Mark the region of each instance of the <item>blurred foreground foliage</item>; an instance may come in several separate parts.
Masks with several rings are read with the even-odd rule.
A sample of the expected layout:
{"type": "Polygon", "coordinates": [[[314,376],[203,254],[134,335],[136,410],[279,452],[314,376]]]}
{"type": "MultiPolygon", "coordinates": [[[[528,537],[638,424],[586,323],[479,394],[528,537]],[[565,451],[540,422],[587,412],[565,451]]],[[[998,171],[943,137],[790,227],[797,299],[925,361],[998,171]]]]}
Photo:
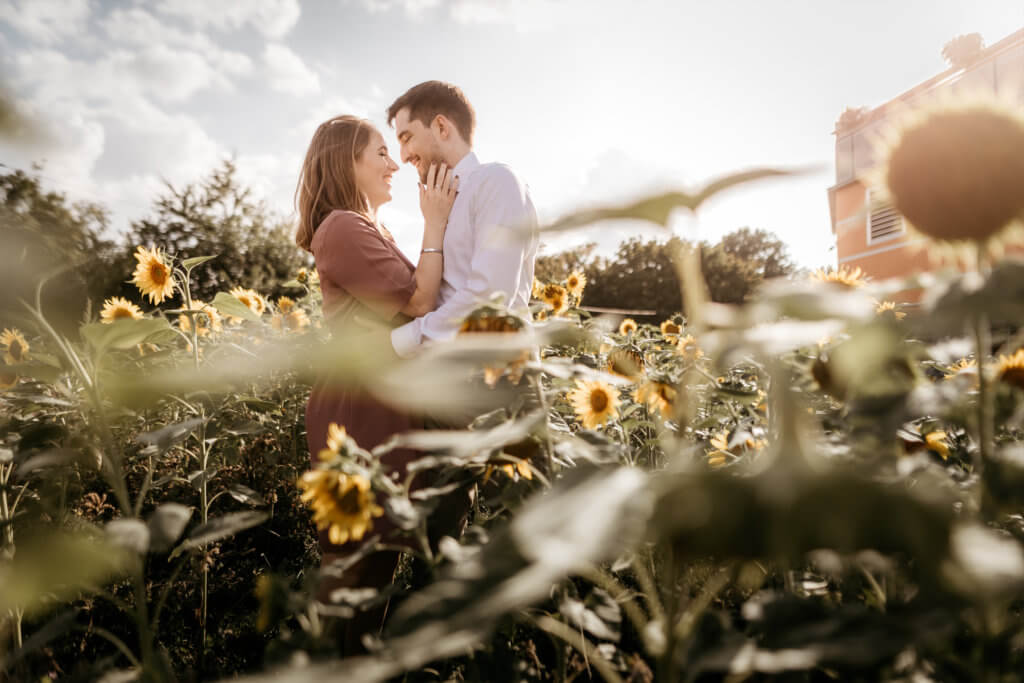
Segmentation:
{"type": "MultiPolygon", "coordinates": [[[[482,302],[456,339],[400,364],[384,353],[374,332],[324,329],[315,272],[295,270],[282,299],[251,289],[202,293],[192,288],[216,262],[203,253],[140,252],[134,257],[150,276],[139,288],[168,298],[148,313],[114,301],[80,327],[54,324],[40,292],[26,301],[23,326],[4,330],[0,432],[0,669],[11,679],[191,681],[244,674],[252,681],[384,681],[408,672],[409,680],[609,681],[744,680],[1019,680],[1024,667],[1024,446],[1021,442],[1024,413],[1024,264],[1010,260],[898,282],[866,284],[856,271],[767,279],[789,267],[767,239],[763,257],[727,252],[749,264],[757,290],[731,303],[714,300],[706,253],[717,249],[672,238],[663,247],[680,307],[654,323],[592,315],[581,308],[594,287],[582,256],[561,272],[540,270],[530,310],[511,315],[497,302],[482,302]],[[473,413],[469,428],[411,431],[368,452],[338,429],[310,472],[301,416],[309,382],[329,368],[346,385],[413,412],[450,420],[473,413]],[[345,587],[314,601],[320,575],[341,575],[381,545],[372,522],[383,515],[408,536],[396,581],[384,590],[345,587]],[[300,480],[327,527],[364,539],[358,553],[317,570],[316,540],[296,484],[300,480]],[[453,490],[469,486],[479,491],[465,534],[429,542],[430,516],[453,490]],[[340,621],[389,604],[384,632],[365,634],[365,655],[339,651],[340,621]],[[380,457],[398,446],[421,452],[403,481],[387,476],[380,457]],[[885,298],[916,285],[925,293],[910,315],[885,298]]],[[[663,225],[676,208],[694,210],[715,191],[779,173],[757,170],[718,181],[695,193],[676,192],[564,218],[549,228],[566,231],[606,217],[647,219],[663,225]]]]}

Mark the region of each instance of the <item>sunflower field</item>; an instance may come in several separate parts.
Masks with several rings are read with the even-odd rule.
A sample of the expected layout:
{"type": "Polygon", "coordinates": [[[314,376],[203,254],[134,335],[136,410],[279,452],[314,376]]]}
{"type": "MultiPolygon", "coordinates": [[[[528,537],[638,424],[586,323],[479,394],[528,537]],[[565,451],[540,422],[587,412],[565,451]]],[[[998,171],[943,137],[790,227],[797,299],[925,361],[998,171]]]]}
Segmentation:
{"type": "MultiPolygon", "coordinates": [[[[1024,263],[1000,255],[1024,218],[1024,122],[1004,112],[965,108],[955,114],[917,117],[894,146],[888,187],[896,206],[937,251],[968,264],[896,282],[871,282],[849,268],[767,282],[747,304],[725,305],[707,300],[695,247],[675,254],[687,312],[653,325],[585,312],[586,278],[576,271],[555,282],[535,282],[529,316],[508,314],[499,301],[481,302],[454,340],[399,363],[370,331],[329,329],[322,319],[316,271],[299,271],[287,285],[295,294],[267,301],[252,282],[203,301],[192,297],[190,280],[214,256],[166,254],[159,245],[138,246],[132,278],[140,299],[112,298],[71,337],[56,331],[37,297],[0,337],[0,677],[11,680],[178,681],[240,677],[253,681],[732,681],[753,680],[1018,681],[1024,673],[1024,263]],[[311,469],[302,419],[310,385],[327,367],[340,382],[448,427],[406,433],[367,451],[336,423],[311,469]],[[318,586],[383,547],[403,553],[393,580],[386,589],[340,588],[317,600],[318,586]],[[455,491],[476,491],[464,533],[433,539],[431,522],[455,491]],[[343,651],[339,634],[344,620],[385,607],[384,630],[364,634],[361,654],[343,651]],[[320,568],[317,529],[338,543],[361,543],[357,553],[320,568]],[[402,481],[386,474],[380,457],[398,447],[419,452],[402,481]],[[403,532],[397,547],[378,533],[384,518],[403,532]],[[920,288],[920,304],[906,307],[893,294],[920,288]],[[921,197],[940,197],[946,210],[923,205],[921,197]],[[971,136],[944,135],[949,125],[971,136]]],[[[704,200],[734,186],[784,174],[764,169],[729,176],[696,193],[672,192],[623,206],[572,214],[544,229],[566,232],[609,218],[643,219],[666,227],[673,210],[696,211],[704,200]]]]}

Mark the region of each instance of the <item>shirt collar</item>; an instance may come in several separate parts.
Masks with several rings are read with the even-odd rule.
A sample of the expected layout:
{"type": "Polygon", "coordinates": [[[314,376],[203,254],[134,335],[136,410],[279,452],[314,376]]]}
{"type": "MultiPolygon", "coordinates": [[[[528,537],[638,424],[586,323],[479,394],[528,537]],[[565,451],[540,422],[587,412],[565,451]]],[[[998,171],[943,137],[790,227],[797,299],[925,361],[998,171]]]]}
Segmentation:
{"type": "Polygon", "coordinates": [[[452,172],[455,176],[462,177],[468,177],[475,169],[481,165],[474,153],[470,151],[457,163],[452,172]]]}

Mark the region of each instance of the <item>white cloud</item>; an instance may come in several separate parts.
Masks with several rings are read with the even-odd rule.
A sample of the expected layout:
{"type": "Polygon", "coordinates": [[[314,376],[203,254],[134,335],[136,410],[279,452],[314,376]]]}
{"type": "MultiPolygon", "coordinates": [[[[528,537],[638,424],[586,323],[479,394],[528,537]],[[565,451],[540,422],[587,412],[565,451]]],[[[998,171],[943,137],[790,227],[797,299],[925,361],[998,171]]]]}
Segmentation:
{"type": "Polygon", "coordinates": [[[52,44],[64,38],[85,34],[90,14],[89,0],[0,0],[0,21],[6,22],[25,36],[43,44],[52,44]]]}
{"type": "Polygon", "coordinates": [[[301,12],[298,0],[255,0],[215,2],[208,0],[164,0],[156,7],[160,13],[184,19],[201,28],[211,27],[220,30],[236,30],[246,25],[250,26],[266,37],[277,39],[281,38],[289,32],[297,22],[301,12]]]}
{"type": "Polygon", "coordinates": [[[426,11],[445,6],[450,19],[461,24],[492,24],[509,25],[522,32],[545,30],[567,24],[585,13],[589,7],[584,0],[449,0],[443,4],[440,0],[347,0],[350,4],[357,3],[371,13],[379,13],[398,9],[411,19],[420,19],[426,11]]]}
{"type": "Polygon", "coordinates": [[[268,70],[269,84],[273,89],[289,94],[298,95],[313,94],[320,91],[320,83],[319,76],[307,66],[299,56],[283,44],[271,43],[266,45],[264,52],[264,61],[268,70]]]}
{"type": "Polygon", "coordinates": [[[159,19],[142,8],[135,7],[125,9],[119,8],[112,11],[98,23],[111,40],[120,45],[144,48],[162,45],[184,48],[202,55],[214,70],[226,76],[241,76],[252,72],[252,60],[245,54],[223,48],[212,40],[207,34],[197,31],[183,31],[159,19]]]}
{"type": "Polygon", "coordinates": [[[37,102],[19,101],[17,105],[18,110],[33,121],[36,131],[34,136],[5,139],[0,147],[5,163],[13,167],[27,168],[34,162],[43,162],[46,174],[63,179],[74,178],[79,183],[88,178],[104,149],[106,134],[105,127],[82,107],[69,102],[43,105],[37,102]]]}
{"type": "Polygon", "coordinates": [[[372,13],[386,12],[394,8],[399,8],[407,15],[414,18],[418,18],[427,10],[432,9],[440,5],[441,0],[356,0],[366,9],[372,13]]]}
{"type": "Polygon", "coordinates": [[[510,25],[522,32],[548,30],[571,23],[595,9],[582,0],[453,0],[449,7],[449,14],[456,22],[464,24],[501,24],[510,25]]]}
{"type": "Polygon", "coordinates": [[[365,98],[351,98],[343,96],[329,96],[319,100],[309,109],[309,113],[296,125],[289,131],[291,135],[308,141],[319,125],[325,121],[336,116],[345,115],[353,115],[368,119],[380,126],[384,125],[382,116],[384,108],[377,100],[369,100],[365,98]]]}

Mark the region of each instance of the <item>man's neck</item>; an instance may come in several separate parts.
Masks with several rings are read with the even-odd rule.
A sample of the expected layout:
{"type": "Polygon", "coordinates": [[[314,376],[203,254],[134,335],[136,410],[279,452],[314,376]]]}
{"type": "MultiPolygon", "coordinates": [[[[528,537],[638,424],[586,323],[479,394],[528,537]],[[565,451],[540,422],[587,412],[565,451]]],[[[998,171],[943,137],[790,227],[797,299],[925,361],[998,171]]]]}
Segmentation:
{"type": "Polygon", "coordinates": [[[454,148],[448,153],[446,161],[450,168],[454,168],[468,155],[472,152],[472,148],[469,145],[463,144],[455,148],[454,148]]]}

